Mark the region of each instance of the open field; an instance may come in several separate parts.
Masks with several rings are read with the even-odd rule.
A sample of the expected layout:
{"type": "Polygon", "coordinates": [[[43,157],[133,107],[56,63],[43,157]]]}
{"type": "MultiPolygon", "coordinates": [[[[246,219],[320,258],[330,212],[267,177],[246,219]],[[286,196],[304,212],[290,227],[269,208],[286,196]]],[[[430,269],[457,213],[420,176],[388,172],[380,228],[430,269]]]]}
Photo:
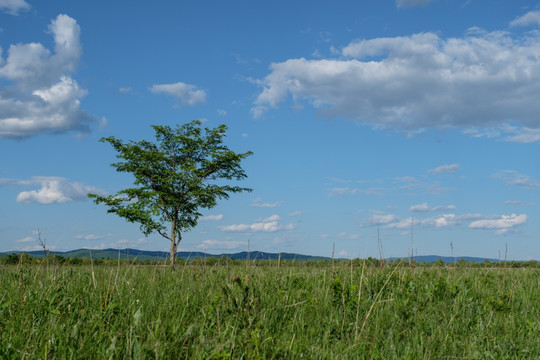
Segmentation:
{"type": "Polygon", "coordinates": [[[75,359],[88,358],[143,358],[172,359],[179,358],[248,359],[267,358],[452,359],[540,359],[540,269],[536,267],[524,268],[482,267],[472,268],[432,266],[411,268],[407,262],[389,264],[383,268],[344,261],[325,265],[279,262],[219,264],[186,263],[173,269],[157,265],[63,265],[43,262],[37,265],[5,265],[0,268],[0,358],[44,359],[49,358],[75,359]]]}

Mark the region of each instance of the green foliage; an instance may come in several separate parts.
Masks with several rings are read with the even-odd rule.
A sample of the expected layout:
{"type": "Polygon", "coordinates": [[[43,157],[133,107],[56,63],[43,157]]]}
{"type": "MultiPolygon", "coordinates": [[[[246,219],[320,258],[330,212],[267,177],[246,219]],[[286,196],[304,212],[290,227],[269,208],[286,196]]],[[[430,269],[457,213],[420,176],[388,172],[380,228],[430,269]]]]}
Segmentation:
{"type": "Polygon", "coordinates": [[[37,263],[37,259],[33,257],[26,253],[13,253],[0,257],[0,264],[13,265],[19,264],[24,265],[37,263]]]}
{"type": "Polygon", "coordinates": [[[101,138],[101,142],[107,142],[112,145],[121,161],[111,165],[118,171],[133,174],[135,187],[122,190],[116,194],[108,196],[100,196],[96,194],[89,194],[96,204],[104,203],[108,208],[108,212],[116,214],[130,222],[139,223],[141,231],[146,235],[156,232],[172,242],[171,253],[171,260],[182,237],[182,233],[195,227],[200,214],[199,209],[209,209],[215,206],[218,200],[229,198],[229,194],[252,190],[226,184],[224,180],[241,180],[247,177],[241,166],[241,161],[253,153],[235,153],[222,144],[226,134],[227,127],[222,125],[212,129],[206,128],[203,135],[200,121],[193,121],[173,129],[168,126],[152,126],[155,132],[156,142],[143,141],[125,143],[114,137],[101,138]]]}

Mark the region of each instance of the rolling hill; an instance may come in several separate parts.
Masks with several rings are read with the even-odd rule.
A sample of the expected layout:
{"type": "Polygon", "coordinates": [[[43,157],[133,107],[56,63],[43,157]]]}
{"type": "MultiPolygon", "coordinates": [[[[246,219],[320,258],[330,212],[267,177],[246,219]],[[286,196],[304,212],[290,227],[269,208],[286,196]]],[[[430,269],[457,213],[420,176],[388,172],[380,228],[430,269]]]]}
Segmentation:
{"type": "MultiPolygon", "coordinates": [[[[95,259],[118,259],[119,255],[121,260],[130,259],[160,261],[166,261],[169,257],[169,253],[164,251],[153,251],[133,249],[129,248],[123,249],[114,249],[110,248],[97,250],[93,249],[80,249],[62,252],[63,251],[52,251],[49,253],[69,258],[87,258],[91,257],[95,259]]],[[[177,252],[176,258],[187,259],[218,257],[218,258],[223,256],[241,260],[259,260],[263,259],[272,260],[276,260],[280,257],[283,260],[295,260],[299,261],[314,260],[331,260],[331,257],[314,256],[292,253],[271,253],[259,251],[248,252],[244,251],[236,253],[210,254],[202,252],[177,252]]],[[[457,257],[453,257],[433,255],[416,256],[415,259],[418,263],[433,263],[440,259],[446,263],[452,263],[463,259],[468,262],[484,262],[486,258],[462,256],[457,257]]],[[[34,257],[43,258],[43,251],[29,251],[28,254],[34,257]]],[[[20,253],[17,251],[0,253],[0,257],[13,253],[20,253]]],[[[408,260],[408,258],[394,258],[385,259],[388,261],[393,261],[401,259],[408,260]]],[[[494,259],[486,259],[491,262],[496,262],[501,261],[494,259]]]]}

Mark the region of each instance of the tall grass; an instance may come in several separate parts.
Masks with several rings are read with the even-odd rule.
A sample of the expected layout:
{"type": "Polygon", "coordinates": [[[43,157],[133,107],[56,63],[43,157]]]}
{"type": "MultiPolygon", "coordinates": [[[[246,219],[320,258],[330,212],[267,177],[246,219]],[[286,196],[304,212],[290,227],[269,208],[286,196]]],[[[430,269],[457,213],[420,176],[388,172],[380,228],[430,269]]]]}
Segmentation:
{"type": "Polygon", "coordinates": [[[152,359],[202,358],[219,359],[285,358],[434,359],[534,359],[540,357],[540,324],[539,269],[447,269],[438,267],[420,268],[388,264],[382,269],[371,266],[352,267],[352,262],[336,263],[335,267],[293,266],[278,262],[279,266],[258,266],[255,261],[252,266],[187,264],[175,269],[159,266],[68,266],[50,265],[43,278],[43,267],[38,265],[0,267],[0,358],[46,359],[123,358],[152,359]]]}

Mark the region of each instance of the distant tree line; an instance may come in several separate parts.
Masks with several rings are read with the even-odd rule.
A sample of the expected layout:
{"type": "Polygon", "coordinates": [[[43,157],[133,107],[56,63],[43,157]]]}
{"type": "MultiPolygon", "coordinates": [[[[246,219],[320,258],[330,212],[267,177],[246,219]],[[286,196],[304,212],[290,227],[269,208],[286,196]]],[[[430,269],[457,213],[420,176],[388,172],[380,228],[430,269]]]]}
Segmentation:
{"type": "MultiPolygon", "coordinates": [[[[71,257],[66,257],[55,254],[48,254],[44,257],[34,257],[27,253],[13,253],[0,256],[0,265],[30,265],[34,264],[63,265],[116,265],[121,264],[144,265],[157,265],[164,264],[167,260],[152,260],[126,259],[104,258],[98,259],[71,257]]],[[[331,260],[294,260],[260,259],[250,260],[236,259],[226,256],[217,257],[212,256],[207,258],[196,257],[189,259],[176,258],[177,265],[211,266],[225,266],[284,267],[327,267],[331,265],[331,260]]],[[[487,260],[483,262],[473,262],[462,259],[455,262],[445,263],[441,258],[433,263],[411,261],[403,259],[396,260],[383,260],[383,266],[408,266],[424,268],[432,267],[449,268],[480,268],[484,267],[511,268],[540,268],[540,262],[534,260],[526,261],[491,262],[487,260]]],[[[366,267],[381,268],[381,263],[380,259],[369,257],[367,259],[335,260],[333,266],[338,267],[351,266],[355,268],[366,267]]]]}

